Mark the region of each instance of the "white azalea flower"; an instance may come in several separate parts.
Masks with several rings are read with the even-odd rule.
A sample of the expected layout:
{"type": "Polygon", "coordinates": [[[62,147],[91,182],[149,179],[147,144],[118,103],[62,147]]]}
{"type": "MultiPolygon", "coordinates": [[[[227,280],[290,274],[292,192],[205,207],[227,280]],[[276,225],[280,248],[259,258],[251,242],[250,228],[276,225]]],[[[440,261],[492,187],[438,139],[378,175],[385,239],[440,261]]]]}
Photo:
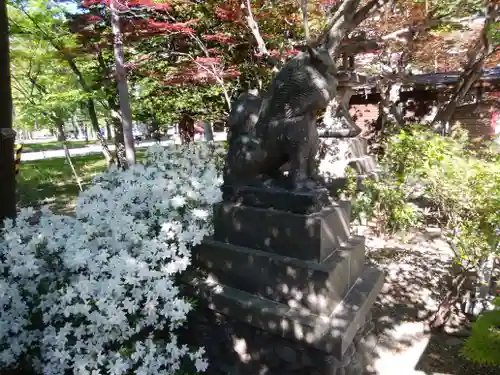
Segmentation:
{"type": "Polygon", "coordinates": [[[38,353],[29,358],[37,372],[49,375],[59,375],[70,369],[76,374],[86,375],[115,374],[172,374],[179,369],[180,362],[186,355],[200,372],[207,368],[203,347],[192,352],[186,346],[180,346],[174,333],[170,332],[167,342],[155,340],[154,333],[177,327],[184,322],[191,307],[180,295],[173,279],[191,264],[191,248],[211,233],[211,205],[221,199],[220,185],[221,177],[216,168],[224,151],[212,144],[201,143],[168,147],[154,146],[148,150],[146,163],[121,171],[113,167],[94,178],[93,184],[77,198],[76,217],[56,215],[44,208],[38,224],[31,222],[36,210],[32,208],[22,209],[15,222],[7,219],[0,240],[0,369],[13,367],[28,353],[38,353]],[[153,332],[150,337],[133,342],[129,341],[145,332],[153,332]],[[33,325],[32,317],[39,317],[40,321],[33,325]]]}

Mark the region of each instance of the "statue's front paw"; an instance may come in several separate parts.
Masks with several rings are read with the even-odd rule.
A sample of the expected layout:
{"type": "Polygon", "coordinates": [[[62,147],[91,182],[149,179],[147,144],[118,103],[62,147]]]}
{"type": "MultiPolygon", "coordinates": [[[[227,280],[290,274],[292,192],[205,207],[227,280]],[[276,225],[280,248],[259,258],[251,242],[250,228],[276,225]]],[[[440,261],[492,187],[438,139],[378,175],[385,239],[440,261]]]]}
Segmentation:
{"type": "Polygon", "coordinates": [[[296,181],[294,185],[296,185],[295,186],[294,190],[298,191],[302,191],[306,192],[308,191],[315,190],[316,189],[318,185],[316,182],[316,181],[309,179],[306,180],[296,181]]]}

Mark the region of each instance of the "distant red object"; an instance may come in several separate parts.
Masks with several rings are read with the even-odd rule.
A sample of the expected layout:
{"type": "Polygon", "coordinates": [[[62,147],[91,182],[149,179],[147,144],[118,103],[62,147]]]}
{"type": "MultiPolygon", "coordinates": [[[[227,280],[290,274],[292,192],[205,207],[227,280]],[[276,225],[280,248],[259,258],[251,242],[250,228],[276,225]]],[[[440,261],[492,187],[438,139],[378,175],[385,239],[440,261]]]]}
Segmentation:
{"type": "Polygon", "coordinates": [[[179,122],[178,128],[182,144],[183,143],[187,143],[191,142],[194,138],[195,134],[194,120],[189,115],[185,114],[184,114],[179,122]]]}
{"type": "Polygon", "coordinates": [[[190,115],[184,114],[179,123],[178,128],[182,143],[188,143],[194,140],[194,136],[197,134],[204,134],[204,129],[203,122],[200,121],[196,122],[194,120],[190,115]]]}

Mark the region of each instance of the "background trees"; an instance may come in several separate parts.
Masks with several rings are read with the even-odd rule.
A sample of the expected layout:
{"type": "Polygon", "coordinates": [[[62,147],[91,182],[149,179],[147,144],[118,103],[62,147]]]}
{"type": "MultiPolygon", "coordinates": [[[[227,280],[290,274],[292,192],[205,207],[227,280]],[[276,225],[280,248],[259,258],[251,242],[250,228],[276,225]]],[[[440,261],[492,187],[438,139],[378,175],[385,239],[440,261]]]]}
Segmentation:
{"type": "MultiPolygon", "coordinates": [[[[125,163],[125,144],[122,135],[123,123],[129,134],[131,121],[138,121],[164,128],[178,120],[180,111],[213,120],[227,115],[231,100],[241,91],[251,88],[263,89],[279,66],[288,58],[299,51],[305,40],[301,9],[297,1],[215,1],[208,3],[176,0],[156,3],[143,0],[116,3],[115,27],[113,32],[110,3],[102,1],[72,1],[60,4],[49,1],[39,2],[31,0],[15,5],[10,20],[14,31],[19,33],[18,40],[30,38],[34,47],[42,40],[47,50],[44,59],[56,58],[71,71],[78,85],[72,88],[82,92],[80,103],[84,103],[94,130],[110,125],[114,130],[118,164],[125,163]],[[118,65],[115,52],[117,44],[119,52],[118,65]]],[[[338,53],[378,51],[370,64],[357,64],[358,72],[379,76],[378,83],[382,92],[388,91],[388,87],[406,81],[409,72],[454,70],[462,67],[478,69],[493,63],[498,57],[497,7],[493,1],[485,8],[480,0],[418,2],[411,0],[403,0],[386,5],[375,12],[375,2],[367,2],[357,19],[338,21],[335,29],[341,27],[353,34],[347,39],[340,37],[338,53]],[[480,30],[469,21],[476,12],[484,12],[487,21],[480,30]],[[457,33],[464,33],[464,43],[458,42],[457,33]],[[467,53],[465,44],[476,45],[467,53]],[[446,51],[454,54],[452,59],[442,54],[446,51]]],[[[359,2],[309,1],[308,9],[311,39],[319,37],[330,16],[347,4],[355,9],[359,2]]],[[[468,83],[461,85],[460,93],[452,102],[458,102],[477,74],[463,73],[468,83]]],[[[453,109],[442,107],[435,122],[446,122],[453,109]]],[[[27,70],[19,66],[16,71],[27,70]]]]}
{"type": "MultiPolygon", "coordinates": [[[[225,119],[234,98],[243,91],[252,88],[263,91],[280,65],[303,48],[305,37],[301,4],[295,0],[221,1],[201,2],[182,0],[155,2],[143,0],[113,2],[96,0],[58,2],[53,0],[28,0],[11,3],[9,20],[11,29],[13,94],[16,107],[16,128],[23,130],[43,127],[52,129],[62,140],[67,129],[91,128],[98,138],[107,161],[124,167],[134,162],[134,144],[131,133],[133,124],[143,124],[151,132],[164,133],[185,114],[193,118],[211,121],[225,119]],[[108,140],[113,138],[117,150],[112,154],[101,130],[106,130],[108,140]]],[[[411,74],[465,68],[460,83],[434,119],[435,125],[448,123],[453,110],[477,79],[481,67],[498,63],[498,4],[480,0],[454,1],[424,1],[402,0],[393,2],[317,0],[306,3],[310,40],[325,38],[334,54],[354,57],[357,73],[373,76],[382,98],[380,105],[383,121],[395,121],[404,126],[402,103],[397,94],[403,84],[411,82],[411,74]],[[329,23],[332,27],[328,33],[323,32],[329,23]],[[486,22],[481,21],[477,14],[482,15],[486,22]],[[353,12],[342,12],[347,7],[353,12]],[[464,35],[462,43],[458,34],[464,35]]]]}

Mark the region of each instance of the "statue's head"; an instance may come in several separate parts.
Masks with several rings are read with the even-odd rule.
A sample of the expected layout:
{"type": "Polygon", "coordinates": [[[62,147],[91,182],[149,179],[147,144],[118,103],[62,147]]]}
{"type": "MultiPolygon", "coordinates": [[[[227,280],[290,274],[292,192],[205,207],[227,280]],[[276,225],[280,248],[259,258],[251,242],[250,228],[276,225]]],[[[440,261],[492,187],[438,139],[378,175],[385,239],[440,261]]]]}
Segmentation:
{"type": "Polygon", "coordinates": [[[337,72],[335,62],[331,56],[326,48],[318,47],[318,48],[307,45],[307,50],[309,54],[312,63],[314,67],[324,74],[336,75],[337,72]]]}

